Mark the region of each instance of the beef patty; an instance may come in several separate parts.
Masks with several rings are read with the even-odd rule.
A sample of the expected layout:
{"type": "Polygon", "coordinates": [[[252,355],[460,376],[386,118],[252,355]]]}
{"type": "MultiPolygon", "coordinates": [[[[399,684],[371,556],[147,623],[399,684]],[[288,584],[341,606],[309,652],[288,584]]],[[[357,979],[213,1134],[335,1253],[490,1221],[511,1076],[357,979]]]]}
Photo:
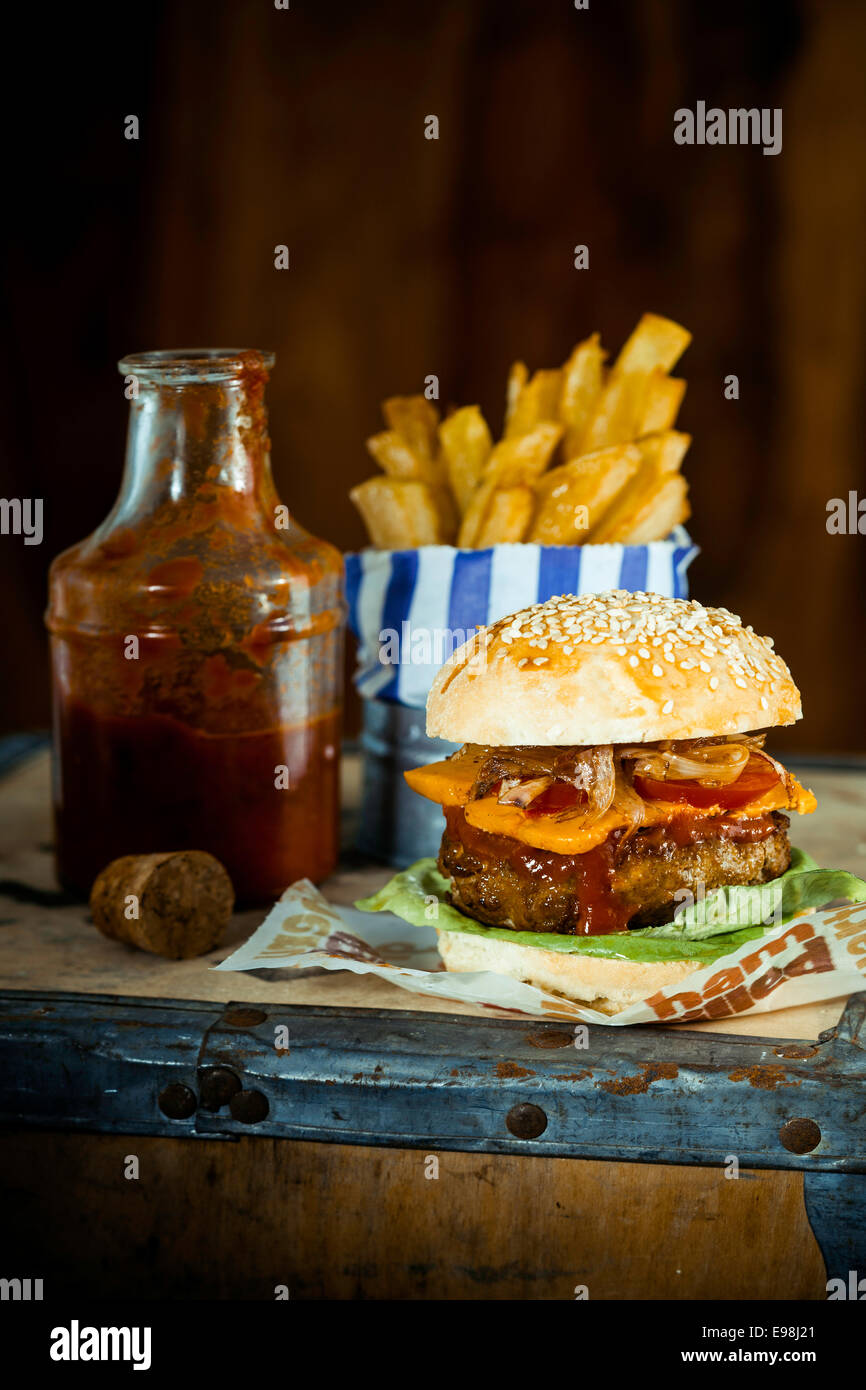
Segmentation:
{"type": "Polygon", "coordinates": [[[616,831],[601,845],[585,854],[568,856],[535,849],[507,836],[487,833],[469,825],[460,806],[446,809],[446,826],[438,860],[441,873],[450,879],[452,904],[479,922],[518,930],[576,934],[608,932],[669,921],[683,899],[675,896],[680,889],[696,895],[722,885],[760,885],[777,877],[790,866],[789,818],[778,812],[743,822],[731,817],[689,817],[674,828],[655,827],[637,831],[629,838],[616,831]]]}

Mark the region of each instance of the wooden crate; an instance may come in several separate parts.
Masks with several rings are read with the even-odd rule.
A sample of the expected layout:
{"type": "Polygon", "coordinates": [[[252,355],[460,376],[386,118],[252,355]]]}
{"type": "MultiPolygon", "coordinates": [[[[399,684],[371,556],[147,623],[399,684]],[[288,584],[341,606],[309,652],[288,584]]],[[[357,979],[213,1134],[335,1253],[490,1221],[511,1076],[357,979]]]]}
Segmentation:
{"type": "MultiPolygon", "coordinates": [[[[54,888],[47,841],[45,759],[40,757],[11,774],[0,803],[0,832],[9,846],[0,938],[0,1114],[8,1132],[0,1156],[7,1202],[7,1272],[44,1278],[53,1295],[271,1299],[280,1285],[294,1298],[573,1298],[584,1289],[590,1298],[825,1298],[827,1277],[866,1267],[866,1141],[857,1118],[862,1110],[866,997],[762,1015],[716,1025],[591,1030],[585,1050],[562,1023],[499,1017],[456,1003],[447,1010],[368,976],[263,972],[243,978],[243,1001],[231,1000],[239,978],[208,970],[227,950],[196,961],[166,962],[107,941],[95,932],[84,906],[64,900],[54,888]],[[290,1026],[289,1052],[273,1049],[274,1023],[290,1026]]],[[[861,869],[854,843],[866,776],[837,770],[809,776],[829,821],[798,840],[824,861],[861,869]]],[[[327,891],[346,902],[380,882],[387,871],[357,864],[340,872],[327,891]]],[[[227,946],[232,949],[258,920],[250,913],[233,921],[227,946]]]]}

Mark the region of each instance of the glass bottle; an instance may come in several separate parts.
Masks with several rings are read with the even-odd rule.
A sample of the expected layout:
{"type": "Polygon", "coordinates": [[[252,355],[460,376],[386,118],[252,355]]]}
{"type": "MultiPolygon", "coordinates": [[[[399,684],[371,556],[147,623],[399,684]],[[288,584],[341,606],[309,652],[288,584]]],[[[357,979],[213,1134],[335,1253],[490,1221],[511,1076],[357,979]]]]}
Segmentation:
{"type": "Polygon", "coordinates": [[[131,410],[125,469],[119,496],[111,513],[90,537],[61,554],[51,565],[49,611],[54,689],[54,802],[58,875],[64,885],[87,894],[98,871],[118,855],[188,849],[209,850],[229,869],[239,901],[270,901],[300,876],[319,881],[335,867],[338,850],[338,782],[344,612],[341,557],[332,546],[307,534],[280,504],[272,482],[264,391],[273,356],[253,351],[192,350],[139,354],[122,360],[131,410]]]}

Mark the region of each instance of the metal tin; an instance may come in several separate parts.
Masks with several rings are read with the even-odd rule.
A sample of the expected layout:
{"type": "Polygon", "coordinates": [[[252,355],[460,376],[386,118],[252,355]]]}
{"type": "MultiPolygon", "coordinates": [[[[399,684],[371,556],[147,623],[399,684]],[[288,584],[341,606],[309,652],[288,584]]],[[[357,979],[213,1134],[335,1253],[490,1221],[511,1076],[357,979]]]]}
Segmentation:
{"type": "Polygon", "coordinates": [[[444,825],[441,807],[412,791],[401,774],[408,769],[443,758],[454,752],[459,745],[425,736],[425,711],[375,699],[364,699],[361,739],[363,754],[363,786],[358,848],[373,857],[402,868],[423,857],[437,855],[444,825]]]}

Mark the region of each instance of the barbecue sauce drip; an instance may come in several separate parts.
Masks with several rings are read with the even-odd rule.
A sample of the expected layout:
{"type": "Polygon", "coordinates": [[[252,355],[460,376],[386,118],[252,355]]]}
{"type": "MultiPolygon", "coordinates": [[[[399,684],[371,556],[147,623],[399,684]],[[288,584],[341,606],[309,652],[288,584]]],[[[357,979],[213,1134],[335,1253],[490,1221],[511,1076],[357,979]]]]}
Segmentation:
{"type": "Polygon", "coordinates": [[[559,888],[566,880],[573,884],[574,897],[578,915],[572,934],[581,935],[604,934],[624,930],[635,909],[622,901],[610,890],[616,842],[612,836],[595,848],[582,855],[565,856],[531,847],[505,836],[492,835],[473,827],[466,821],[462,808],[446,808],[446,820],[449,833],[460,839],[470,854],[489,855],[491,842],[495,840],[497,856],[517,870],[532,876],[534,882],[559,888]]]}
{"type": "MultiPolygon", "coordinates": [[[[572,888],[577,913],[570,935],[602,935],[625,930],[637,910],[634,903],[625,902],[612,889],[612,877],[624,831],[615,831],[602,843],[586,853],[575,855],[563,855],[530,846],[504,835],[495,835],[472,826],[466,819],[462,807],[449,807],[444,809],[448,834],[460,840],[470,854],[475,853],[482,859],[489,857],[494,841],[496,857],[518,871],[530,876],[534,883],[560,889],[565,885],[572,888]]],[[[668,824],[640,832],[654,848],[662,848],[667,841],[682,848],[716,836],[737,842],[757,842],[770,836],[776,827],[771,815],[744,820],[727,817],[710,817],[687,813],[674,819],[668,824]]]]}
{"type": "Polygon", "coordinates": [[[774,825],[771,814],[741,819],[727,816],[707,817],[697,812],[680,814],[672,819],[668,825],[652,828],[642,832],[648,844],[661,845],[666,840],[674,843],[679,847],[686,847],[715,836],[731,840],[736,843],[755,843],[763,840],[773,833],[774,825]]]}

